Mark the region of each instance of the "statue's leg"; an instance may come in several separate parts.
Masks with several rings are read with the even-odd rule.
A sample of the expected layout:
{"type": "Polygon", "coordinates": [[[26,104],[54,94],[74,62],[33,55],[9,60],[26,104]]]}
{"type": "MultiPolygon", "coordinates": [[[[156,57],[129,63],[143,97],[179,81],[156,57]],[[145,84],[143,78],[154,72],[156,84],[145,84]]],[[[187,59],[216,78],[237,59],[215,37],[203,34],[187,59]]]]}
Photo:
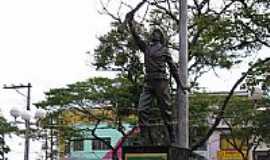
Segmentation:
{"type": "Polygon", "coordinates": [[[150,86],[146,83],[144,86],[142,94],[141,93],[139,102],[138,111],[139,123],[140,129],[141,141],[143,144],[141,145],[148,145],[153,143],[150,134],[150,126],[149,121],[150,113],[150,109],[152,102],[153,98],[153,94],[152,91],[151,86],[150,86]]]}
{"type": "Polygon", "coordinates": [[[160,109],[161,115],[167,128],[170,140],[170,143],[175,143],[176,140],[174,127],[173,126],[173,115],[172,110],[171,97],[169,93],[169,88],[168,81],[164,80],[156,80],[155,85],[155,93],[157,97],[159,109],[160,109]]]}

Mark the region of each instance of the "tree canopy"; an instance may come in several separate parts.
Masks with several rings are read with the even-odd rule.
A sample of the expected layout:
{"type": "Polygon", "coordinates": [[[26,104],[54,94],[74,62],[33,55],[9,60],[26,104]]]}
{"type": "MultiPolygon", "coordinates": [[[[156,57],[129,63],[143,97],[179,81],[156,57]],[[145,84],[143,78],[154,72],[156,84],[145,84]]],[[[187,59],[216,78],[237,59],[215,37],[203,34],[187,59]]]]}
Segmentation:
{"type": "MultiPolygon", "coordinates": [[[[137,120],[136,116],[130,119],[129,120],[128,115],[136,115],[136,105],[139,99],[138,94],[141,91],[132,92],[134,86],[127,79],[123,79],[115,78],[117,79],[99,78],[92,78],[90,79],[70,84],[63,88],[57,88],[49,90],[46,94],[46,99],[36,104],[37,106],[45,108],[49,110],[55,111],[63,113],[64,110],[73,112],[87,118],[91,117],[93,124],[103,122],[108,122],[114,125],[111,126],[119,127],[119,120],[122,123],[126,123],[137,124],[137,120]],[[118,116],[107,115],[104,111],[104,114],[96,114],[95,110],[107,110],[108,106],[111,113],[112,113],[118,116]]],[[[224,100],[228,93],[221,94],[193,93],[190,97],[190,111],[189,115],[190,119],[190,140],[193,147],[200,139],[204,138],[211,125],[209,118],[212,121],[219,116],[220,108],[222,107],[224,100]]],[[[252,114],[255,108],[251,111],[253,105],[252,101],[248,99],[247,95],[243,97],[233,96],[231,100],[228,104],[228,107],[221,119],[233,118],[239,125],[239,123],[251,118],[247,116],[257,117],[256,125],[258,129],[262,122],[267,121],[263,116],[258,117],[252,114]],[[260,118],[263,121],[259,121],[260,118]]]]}
{"type": "MultiPolygon", "coordinates": [[[[134,113],[137,104],[143,78],[143,58],[130,34],[126,25],[125,16],[129,11],[135,9],[139,3],[145,4],[136,15],[136,31],[146,42],[149,38],[149,31],[153,28],[159,28],[163,30],[166,36],[166,44],[172,54],[177,58],[179,47],[178,39],[179,23],[178,15],[179,13],[179,6],[178,1],[172,0],[148,0],[128,1],[120,0],[114,1],[110,0],[106,1],[100,0],[102,8],[100,12],[107,15],[112,18],[111,28],[109,32],[98,37],[100,43],[96,48],[94,52],[95,60],[93,63],[97,70],[116,70],[121,72],[117,79],[93,78],[89,80],[68,85],[64,88],[52,89],[46,93],[46,99],[38,104],[39,106],[55,108],[56,110],[60,109],[74,108],[79,111],[88,115],[91,115],[88,109],[93,109],[100,106],[111,105],[113,109],[120,108],[121,114],[125,115],[130,112],[134,113]],[[110,8],[112,3],[120,7],[110,8]]],[[[266,0],[226,0],[222,1],[210,0],[195,0],[189,1],[188,8],[188,39],[189,53],[188,57],[189,63],[188,68],[191,87],[199,87],[198,80],[206,72],[220,68],[231,69],[235,64],[239,64],[251,55],[255,55],[264,47],[269,47],[270,1],[266,0]]],[[[213,132],[221,120],[225,118],[228,113],[233,113],[232,106],[237,106],[239,100],[234,98],[234,92],[239,85],[247,79],[255,79],[260,81],[262,86],[269,90],[269,65],[270,58],[263,59],[251,64],[249,69],[238,79],[230,91],[225,96],[211,96],[200,93],[194,93],[190,98],[190,113],[191,129],[197,130],[200,135],[190,137],[197,137],[192,142],[192,151],[206,141],[213,132]],[[207,117],[212,114],[216,120],[210,127],[208,122],[207,117]]],[[[243,120],[249,115],[243,112],[243,120]]],[[[261,114],[260,118],[264,118],[261,114]]],[[[262,123],[262,119],[258,122],[262,123]]]]}
{"type": "Polygon", "coordinates": [[[10,151],[10,150],[9,146],[6,145],[5,136],[5,134],[8,134],[17,130],[17,128],[12,126],[11,125],[11,124],[7,122],[5,118],[1,117],[0,118],[0,154],[2,157],[3,160],[4,155],[10,151]]]}
{"type": "MultiPolygon", "coordinates": [[[[188,8],[188,15],[189,65],[188,69],[192,86],[197,85],[197,79],[205,73],[212,69],[221,68],[225,68],[230,69],[234,64],[238,64],[244,60],[248,56],[253,55],[264,46],[269,47],[269,31],[270,15],[269,10],[270,2],[266,0],[228,0],[224,1],[208,0],[195,0],[189,1],[188,8]]],[[[137,31],[146,41],[149,36],[148,32],[152,27],[161,28],[166,35],[167,45],[170,49],[172,53],[177,53],[179,49],[178,38],[178,29],[179,18],[178,20],[179,6],[178,1],[170,0],[145,0],[133,2],[121,0],[115,1],[101,1],[102,8],[100,12],[112,17],[112,21],[111,30],[107,33],[99,37],[100,44],[95,51],[95,60],[94,64],[97,69],[105,69],[118,68],[125,74],[129,75],[130,81],[135,81],[142,75],[142,65],[141,56],[126,27],[125,20],[125,14],[130,10],[134,9],[137,4],[141,2],[145,4],[137,15],[137,31]],[[110,7],[118,4],[119,8],[115,9],[110,7]]]]}

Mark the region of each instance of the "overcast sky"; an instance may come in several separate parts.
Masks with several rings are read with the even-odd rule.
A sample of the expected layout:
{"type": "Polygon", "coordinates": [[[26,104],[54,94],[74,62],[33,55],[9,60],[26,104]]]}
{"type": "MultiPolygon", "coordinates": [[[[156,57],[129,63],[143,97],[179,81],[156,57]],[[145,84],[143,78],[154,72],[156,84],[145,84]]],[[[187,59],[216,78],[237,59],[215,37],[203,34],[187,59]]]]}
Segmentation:
{"type": "MultiPolygon", "coordinates": [[[[12,106],[16,106],[23,109],[26,104],[26,98],[11,90],[3,90],[2,87],[5,84],[9,85],[14,84],[26,84],[30,81],[33,86],[31,95],[32,97],[32,102],[36,102],[44,98],[43,92],[50,88],[61,87],[66,84],[75,82],[80,80],[84,80],[92,76],[103,75],[94,71],[86,64],[89,63],[89,56],[85,53],[90,50],[93,54],[93,49],[97,46],[98,42],[96,37],[109,30],[110,17],[102,16],[97,13],[98,6],[96,0],[0,0],[0,87],[0,107],[3,111],[5,116],[8,116],[8,112],[12,106]]],[[[235,71],[242,70],[240,65],[233,72],[231,71],[225,73],[226,76],[213,80],[213,75],[208,76],[202,80],[204,86],[208,86],[212,90],[224,90],[229,89],[240,72],[235,71]]],[[[21,92],[26,93],[26,90],[21,90],[21,92]]]]}
{"type": "MultiPolygon", "coordinates": [[[[16,93],[15,91],[2,89],[3,84],[11,85],[12,84],[26,84],[30,81],[33,85],[32,92],[32,102],[40,101],[43,97],[43,92],[51,88],[60,87],[79,80],[83,80],[92,76],[103,75],[94,71],[86,64],[89,64],[89,56],[85,53],[90,50],[92,54],[94,49],[98,43],[96,36],[101,35],[110,29],[109,25],[111,18],[99,15],[96,11],[99,9],[98,0],[7,0],[0,0],[0,63],[0,98],[1,108],[5,110],[11,106],[18,105],[25,105],[25,98],[16,93]]],[[[202,84],[212,90],[227,90],[232,84],[228,82],[228,77],[232,82],[231,77],[220,75],[219,80],[214,83],[205,83],[214,78],[211,76],[207,76],[202,80],[202,84]]],[[[226,76],[228,73],[239,74],[235,70],[226,72],[226,76]]],[[[233,69],[240,69],[245,66],[237,66],[233,69]]]]}
{"type": "MultiPolygon", "coordinates": [[[[26,84],[30,81],[33,86],[31,95],[32,97],[32,102],[36,102],[40,100],[44,97],[43,92],[50,88],[63,86],[66,84],[85,79],[91,76],[98,75],[87,66],[89,58],[85,53],[90,50],[91,52],[98,43],[96,37],[109,30],[110,17],[100,16],[97,12],[97,0],[0,0],[0,78],[0,107],[3,111],[6,118],[11,107],[16,106],[23,109],[26,104],[26,98],[11,90],[3,90],[2,87],[5,84],[9,85],[14,84],[26,84]]],[[[15,141],[16,151],[11,153],[12,159],[23,160],[23,142],[15,141]]],[[[40,150],[40,147],[31,147],[32,151],[34,149],[40,150]]],[[[26,93],[26,90],[21,90],[21,92],[26,93]]]]}
{"type": "MultiPolygon", "coordinates": [[[[98,43],[96,37],[103,34],[110,29],[109,25],[111,18],[99,15],[97,11],[99,9],[98,0],[4,0],[0,0],[0,78],[0,105],[6,116],[11,106],[25,107],[25,98],[14,91],[10,90],[3,90],[2,87],[5,84],[9,85],[14,84],[26,84],[30,81],[33,86],[31,95],[33,103],[44,99],[44,92],[50,88],[61,87],[66,84],[86,79],[92,76],[96,76],[104,74],[95,72],[88,66],[89,62],[89,56],[85,53],[90,50],[92,54],[94,49],[98,43]]],[[[228,90],[240,75],[240,71],[246,70],[246,66],[240,65],[230,71],[222,72],[219,78],[214,78],[214,74],[207,75],[201,81],[203,86],[208,87],[208,90],[228,90]]],[[[20,90],[25,93],[26,90],[20,90]]]]}
{"type": "Polygon", "coordinates": [[[0,57],[0,96],[1,108],[13,105],[25,105],[24,101],[19,102],[23,97],[19,95],[14,91],[2,89],[3,84],[24,84],[31,82],[33,86],[32,91],[32,102],[36,101],[42,97],[44,91],[50,88],[64,86],[65,84],[74,82],[79,80],[83,80],[94,74],[87,65],[89,58],[85,51],[92,50],[99,43],[95,38],[109,29],[110,18],[98,15],[96,1],[94,0],[9,0],[7,1],[0,1],[0,57]]]}

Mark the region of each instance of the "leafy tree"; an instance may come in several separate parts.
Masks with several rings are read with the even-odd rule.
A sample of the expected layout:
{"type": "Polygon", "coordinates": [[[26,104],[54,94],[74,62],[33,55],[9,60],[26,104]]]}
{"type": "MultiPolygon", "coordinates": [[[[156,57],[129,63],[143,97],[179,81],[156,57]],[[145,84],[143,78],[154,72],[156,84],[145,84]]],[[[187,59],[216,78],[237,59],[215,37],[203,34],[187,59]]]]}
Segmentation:
{"type": "MultiPolygon", "coordinates": [[[[190,77],[191,87],[195,87],[199,85],[197,80],[206,72],[220,68],[230,69],[233,65],[241,63],[247,57],[255,54],[264,46],[269,47],[269,28],[268,26],[270,18],[269,11],[270,2],[266,0],[228,0],[224,1],[204,0],[194,0],[188,4],[189,13],[188,11],[189,20],[188,24],[189,46],[189,67],[188,69],[190,77]]],[[[115,12],[111,11],[109,6],[113,2],[109,0],[107,5],[101,0],[102,9],[102,13],[108,15],[113,19],[111,31],[99,38],[100,44],[95,51],[95,61],[94,65],[98,68],[108,69],[116,67],[122,71],[122,76],[128,77],[131,82],[139,82],[137,77],[141,77],[142,71],[141,65],[133,65],[136,64],[141,64],[140,55],[135,44],[132,40],[125,23],[125,16],[126,10],[136,11],[141,8],[141,12],[137,14],[136,30],[146,41],[150,35],[148,35],[149,26],[154,26],[162,29],[166,32],[167,44],[172,53],[177,53],[179,48],[177,40],[178,34],[178,25],[179,21],[178,16],[179,10],[178,1],[170,0],[143,0],[136,2],[132,2],[137,4],[133,5],[126,1],[121,0],[117,2],[112,1],[119,4],[119,9],[115,12]],[[132,58],[136,59],[135,62],[132,58]]],[[[265,66],[269,61],[269,57],[254,63],[235,83],[222,101],[214,123],[207,132],[197,143],[192,144],[191,148],[194,150],[204,143],[211,135],[215,130],[221,120],[230,101],[236,89],[245,79],[249,75],[261,66],[265,66]]]]}
{"type": "Polygon", "coordinates": [[[264,138],[266,138],[266,133],[269,134],[269,124],[270,120],[269,117],[270,116],[266,117],[264,112],[257,110],[251,100],[249,100],[246,98],[237,98],[232,105],[227,109],[223,119],[225,123],[226,123],[228,127],[228,131],[224,133],[228,136],[226,138],[228,142],[233,148],[239,152],[244,160],[248,159],[251,149],[255,148],[263,142],[264,138]],[[269,123],[265,123],[263,126],[264,121],[269,123]]]}
{"type": "MultiPolygon", "coordinates": [[[[265,0],[228,0],[224,1],[204,0],[194,0],[189,3],[189,21],[188,25],[189,45],[189,73],[192,86],[197,85],[197,79],[209,70],[217,68],[225,68],[230,69],[233,65],[241,62],[246,57],[256,53],[264,46],[269,47],[269,31],[268,26],[270,18],[269,11],[269,1],[265,0]]],[[[179,10],[178,1],[170,0],[158,1],[160,0],[147,0],[137,1],[132,3],[122,0],[116,2],[110,0],[106,3],[101,0],[102,9],[103,13],[113,18],[111,31],[104,35],[99,37],[100,44],[95,51],[95,60],[94,65],[98,68],[109,69],[115,67],[120,68],[124,74],[130,75],[130,80],[135,81],[142,73],[142,68],[140,58],[141,54],[137,52],[137,48],[126,27],[124,14],[125,15],[126,10],[135,10],[134,4],[144,3],[145,6],[137,16],[137,31],[146,41],[149,36],[147,32],[150,25],[156,27],[163,29],[167,36],[167,44],[173,53],[177,53],[179,48],[177,39],[178,33],[178,12],[179,10]],[[110,8],[111,4],[119,3],[119,10],[115,12],[111,11],[116,9],[110,8]]]]}
{"type": "Polygon", "coordinates": [[[86,114],[91,114],[87,109],[98,109],[103,107],[101,106],[112,105],[113,107],[117,106],[120,111],[121,111],[122,115],[126,115],[128,111],[133,111],[132,107],[134,107],[136,103],[137,97],[139,96],[137,90],[130,82],[123,78],[112,79],[104,78],[93,78],[85,81],[73,83],[64,88],[60,88],[52,89],[48,92],[45,93],[46,97],[46,100],[40,102],[35,105],[49,109],[54,109],[58,111],[69,109],[73,109],[79,112],[86,114]]]}
{"type": "MultiPolygon", "coordinates": [[[[90,121],[96,126],[91,128],[73,128],[62,123],[61,127],[54,128],[57,130],[61,129],[62,137],[69,139],[73,137],[80,137],[90,133],[98,139],[103,140],[95,133],[100,123],[105,122],[109,122],[110,123],[123,134],[124,140],[128,137],[122,125],[123,121],[135,124],[137,123],[136,118],[130,119],[126,119],[127,115],[136,113],[134,106],[138,99],[138,92],[132,92],[134,86],[126,79],[120,79],[94,78],[68,85],[64,88],[60,88],[52,89],[46,93],[46,99],[35,105],[56,111],[54,116],[57,117],[67,109],[75,114],[80,114],[83,122],[89,122],[90,121]],[[116,116],[111,116],[111,114],[106,114],[108,110],[116,116]],[[97,115],[97,110],[100,111],[97,115]]],[[[249,146],[249,151],[252,147],[254,148],[262,142],[268,142],[268,136],[269,132],[267,128],[269,124],[269,119],[266,113],[257,111],[252,101],[246,97],[234,96],[230,93],[218,94],[198,93],[190,94],[190,143],[195,144],[205,138],[205,137],[211,128],[211,123],[209,123],[209,118],[214,120],[218,117],[227,122],[230,130],[230,139],[233,146],[241,153],[243,157],[247,157],[246,152],[243,152],[243,146],[249,146]],[[224,114],[220,115],[221,109],[223,106],[227,106],[224,114]],[[237,139],[242,141],[241,146],[238,146],[237,139]],[[228,95],[231,96],[230,100],[226,100],[228,95]]],[[[119,146],[112,146],[111,144],[107,144],[110,148],[116,152],[119,146]]],[[[270,104],[265,102],[261,102],[260,105],[265,105],[270,104]]]]}
{"type": "MultiPolygon", "coordinates": [[[[61,131],[61,138],[65,138],[68,139],[76,137],[82,137],[91,134],[95,138],[101,140],[106,144],[114,151],[113,155],[116,160],[117,156],[117,151],[120,146],[114,146],[101,138],[96,134],[96,130],[98,130],[100,124],[106,122],[119,131],[123,135],[123,139],[127,139],[127,134],[123,125],[123,120],[126,122],[133,123],[133,125],[136,121],[136,117],[128,115],[134,115],[135,111],[134,109],[135,103],[138,98],[136,97],[138,92],[136,92],[137,88],[124,78],[109,79],[107,78],[92,78],[85,81],[77,82],[73,84],[67,85],[66,87],[62,88],[51,89],[50,91],[46,92],[46,99],[34,105],[48,109],[46,110],[53,111],[53,117],[61,117],[65,116],[65,112],[71,112],[74,116],[81,117],[79,121],[93,124],[94,127],[89,127],[79,128],[75,127],[69,123],[58,123],[58,127],[54,128],[61,131]]],[[[69,119],[72,119],[72,115],[70,115],[69,119]]],[[[47,122],[44,122],[46,127],[47,122]]]]}
{"type": "Polygon", "coordinates": [[[263,94],[267,97],[265,98],[268,99],[270,98],[270,64],[269,62],[263,65],[260,65],[253,70],[253,71],[248,74],[247,78],[243,84],[241,85],[242,89],[246,89],[252,92],[253,93],[257,87],[257,89],[261,89],[264,93],[261,94],[263,94]]]}
{"type": "MultiPolygon", "coordinates": [[[[111,1],[106,4],[101,0],[102,12],[112,17],[113,21],[111,26],[111,30],[106,34],[99,37],[100,44],[95,50],[95,61],[93,64],[97,69],[108,70],[116,70],[121,71],[119,80],[125,80],[121,84],[126,86],[122,87],[115,94],[112,80],[98,78],[90,80],[87,82],[79,82],[75,84],[69,85],[65,88],[53,89],[48,92],[46,100],[40,103],[41,106],[51,106],[57,110],[62,110],[68,108],[72,108],[79,112],[94,117],[88,109],[95,109],[94,105],[105,105],[108,101],[113,105],[112,109],[121,108],[122,114],[133,112],[137,102],[143,76],[143,64],[141,55],[126,26],[125,21],[125,13],[133,10],[141,4],[145,4],[136,17],[136,29],[143,39],[147,40],[149,36],[149,26],[156,26],[166,31],[166,36],[167,44],[173,54],[177,54],[179,48],[177,40],[178,36],[178,1],[170,0],[146,0],[136,1],[137,5],[131,5],[124,1],[118,1],[120,7],[115,13],[111,12],[109,8],[111,1]]],[[[268,0],[228,0],[217,3],[213,0],[193,0],[189,5],[189,22],[188,26],[189,38],[189,71],[191,86],[198,87],[198,80],[204,73],[217,68],[223,68],[230,69],[233,65],[241,63],[248,56],[253,55],[264,46],[269,47],[269,23],[270,17],[268,8],[270,3],[268,0]]],[[[214,125],[209,127],[206,121],[190,120],[198,123],[203,131],[199,139],[195,139],[191,149],[194,150],[204,143],[209,137],[223,118],[226,109],[233,96],[235,90],[245,79],[249,75],[260,66],[265,66],[269,61],[269,57],[253,64],[238,80],[226,96],[222,100],[213,98],[214,102],[220,107],[214,111],[212,108],[207,108],[213,102],[205,101],[201,104],[194,101],[195,107],[191,107],[191,114],[196,115],[202,111],[201,118],[205,119],[209,112],[214,114],[216,119],[214,125]]],[[[101,119],[96,117],[99,122],[101,119]]]]}
{"type": "MultiPolygon", "coordinates": [[[[64,88],[60,88],[52,89],[46,93],[46,99],[37,104],[37,106],[56,111],[53,117],[57,117],[66,110],[81,115],[82,121],[86,122],[93,121],[96,127],[92,128],[84,128],[78,129],[63,125],[60,127],[53,128],[57,130],[61,129],[62,137],[69,139],[73,137],[79,137],[90,132],[95,137],[100,139],[95,132],[98,128],[98,125],[102,122],[107,122],[111,123],[127,138],[121,124],[123,121],[134,124],[137,123],[136,119],[126,119],[128,114],[135,114],[136,112],[132,106],[138,101],[137,92],[132,92],[133,88],[130,82],[123,79],[94,78],[82,82],[78,82],[68,85],[64,88]],[[113,116],[106,114],[106,109],[118,116],[113,116]],[[96,110],[103,111],[96,115],[96,110]],[[114,84],[118,83],[119,87],[117,88],[114,84]],[[120,85],[121,82],[124,86],[120,85]],[[112,106],[108,108],[111,104],[112,106]]],[[[194,93],[190,98],[190,121],[192,122],[190,128],[192,131],[190,137],[192,142],[196,142],[203,137],[209,128],[209,115],[216,116],[218,112],[218,108],[214,108],[211,106],[217,106],[222,104],[224,96],[208,95],[204,93],[194,93]]],[[[111,149],[117,149],[109,144],[111,149]]],[[[46,121],[45,124],[49,124],[46,121]]]]}
{"type": "MultiPolygon", "coordinates": [[[[81,116],[81,121],[88,123],[91,121],[95,127],[91,128],[73,128],[64,124],[66,123],[58,124],[60,127],[53,128],[57,130],[61,130],[62,135],[61,136],[67,139],[74,137],[80,137],[90,132],[91,135],[101,140],[95,133],[100,123],[105,122],[110,123],[123,134],[123,139],[127,139],[128,137],[122,125],[123,122],[134,124],[137,124],[136,111],[136,104],[139,98],[138,95],[139,91],[135,92],[132,83],[126,79],[121,79],[94,78],[72,84],[66,86],[68,87],[52,89],[46,93],[46,99],[34,105],[42,107],[50,111],[54,111],[52,117],[56,118],[66,111],[69,111],[81,116]],[[116,116],[105,113],[108,111],[116,116]],[[136,115],[134,116],[127,116],[129,115],[136,115]],[[96,114],[98,110],[99,114],[96,114]]],[[[197,132],[191,132],[194,133],[202,133],[199,135],[191,135],[192,141],[196,141],[206,132],[209,127],[208,120],[208,116],[210,112],[214,113],[216,111],[208,107],[220,103],[222,99],[216,96],[206,96],[208,95],[198,93],[191,96],[191,110],[190,115],[192,123],[191,129],[197,132]]],[[[111,149],[117,150],[119,146],[112,146],[108,144],[111,149]]],[[[43,122],[45,127],[49,122],[49,117],[43,122]]]]}
{"type": "MultiPolygon", "coordinates": [[[[239,134],[241,138],[245,137],[247,139],[249,135],[249,141],[246,140],[247,149],[255,151],[261,143],[269,143],[269,136],[267,136],[269,133],[269,124],[270,120],[268,114],[269,114],[270,100],[270,96],[269,92],[270,84],[269,78],[270,68],[269,62],[263,64],[265,65],[260,64],[250,72],[241,87],[241,88],[249,91],[250,93],[252,103],[252,107],[249,108],[250,112],[244,113],[239,121],[246,120],[248,126],[245,130],[246,134],[240,133],[244,131],[242,130],[230,129],[236,133],[240,132],[239,134]]],[[[240,152],[243,158],[247,158],[249,153],[247,153],[240,152]]],[[[231,124],[229,128],[233,128],[231,124]]],[[[240,151],[239,146],[237,150],[240,151]]],[[[263,60],[258,60],[261,61],[263,60]]]]}
{"type": "Polygon", "coordinates": [[[5,134],[6,134],[16,131],[16,128],[11,126],[11,124],[7,122],[5,118],[1,117],[0,118],[0,155],[3,157],[0,159],[4,160],[4,155],[10,151],[10,150],[9,146],[6,145],[5,138],[4,139],[5,134]]]}

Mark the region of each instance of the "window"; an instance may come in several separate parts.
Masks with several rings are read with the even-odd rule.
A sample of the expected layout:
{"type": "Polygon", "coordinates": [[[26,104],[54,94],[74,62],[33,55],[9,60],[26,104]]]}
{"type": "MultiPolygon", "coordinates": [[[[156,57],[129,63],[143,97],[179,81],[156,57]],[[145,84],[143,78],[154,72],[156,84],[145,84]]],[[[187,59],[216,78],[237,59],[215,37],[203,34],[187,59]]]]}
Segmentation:
{"type": "Polygon", "coordinates": [[[76,151],[83,151],[84,149],[84,140],[74,140],[73,143],[73,150],[76,151]]]}
{"type": "Polygon", "coordinates": [[[92,141],[92,149],[95,150],[108,150],[110,149],[108,144],[111,144],[111,138],[101,138],[104,140],[94,139],[92,141]]]}

